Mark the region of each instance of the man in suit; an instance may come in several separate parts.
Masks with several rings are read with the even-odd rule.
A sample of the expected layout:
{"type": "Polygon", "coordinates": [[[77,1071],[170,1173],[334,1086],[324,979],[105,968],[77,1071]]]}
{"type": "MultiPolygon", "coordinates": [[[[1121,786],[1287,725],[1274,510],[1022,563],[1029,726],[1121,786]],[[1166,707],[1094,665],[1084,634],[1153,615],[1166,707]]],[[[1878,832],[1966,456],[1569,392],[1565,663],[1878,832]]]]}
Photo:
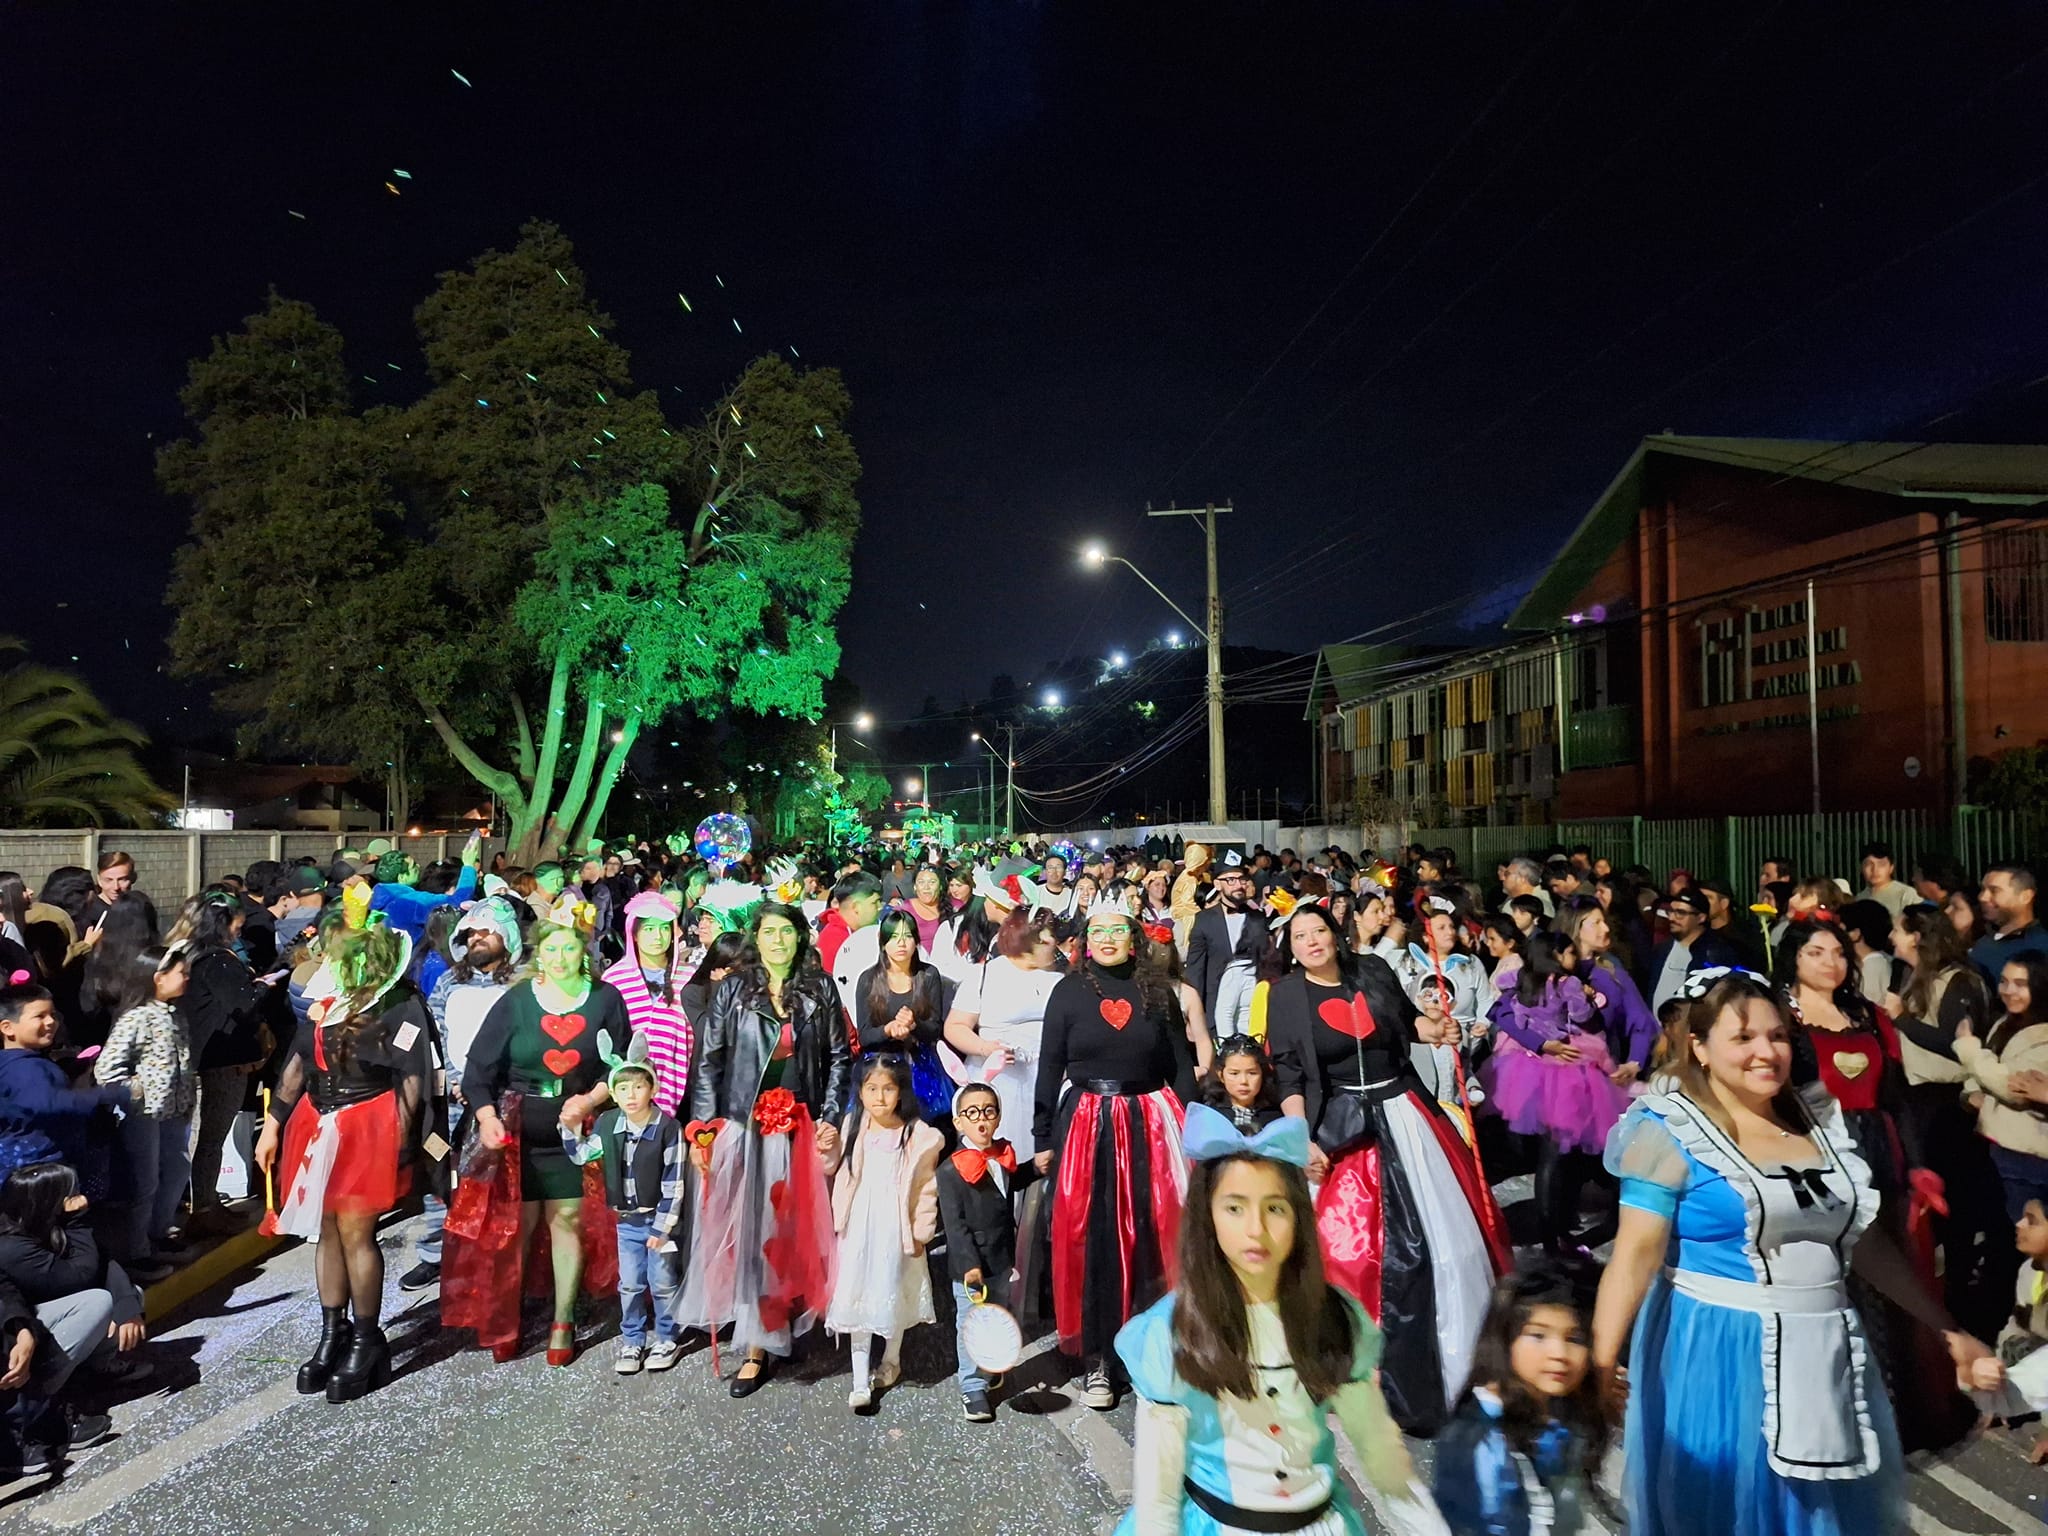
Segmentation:
{"type": "Polygon", "coordinates": [[[1267,942],[1268,924],[1264,916],[1250,907],[1254,886],[1239,851],[1232,849],[1220,858],[1214,879],[1217,899],[1194,919],[1185,961],[1186,979],[1203,999],[1206,1024],[1213,1029],[1218,991],[1224,972],[1236,958],[1257,959],[1267,942]]]}

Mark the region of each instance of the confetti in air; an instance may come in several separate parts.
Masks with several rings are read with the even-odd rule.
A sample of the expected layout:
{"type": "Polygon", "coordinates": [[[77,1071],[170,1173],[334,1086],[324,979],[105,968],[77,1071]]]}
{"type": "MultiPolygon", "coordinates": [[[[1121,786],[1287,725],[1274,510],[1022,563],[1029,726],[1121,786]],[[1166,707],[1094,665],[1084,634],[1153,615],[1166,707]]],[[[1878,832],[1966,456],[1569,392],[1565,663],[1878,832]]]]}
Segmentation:
{"type": "Polygon", "coordinates": [[[800,355],[797,349],[792,344],[788,349],[793,357],[799,357],[800,355]]]}
{"type": "Polygon", "coordinates": [[[388,180],[384,182],[385,189],[393,196],[401,196],[400,189],[391,181],[388,180]]]}
{"type": "Polygon", "coordinates": [[[302,220],[306,220],[306,215],[301,211],[288,209],[288,214],[293,217],[302,220]]]}
{"type": "Polygon", "coordinates": [[[693,312],[692,307],[686,296],[678,291],[678,297],[679,301],[686,312],[693,312]]]}
{"type": "Polygon", "coordinates": [[[451,73],[456,80],[465,87],[472,88],[472,82],[460,72],[451,68],[451,73]]]}
{"type": "Polygon", "coordinates": [[[393,176],[398,179],[407,180],[411,180],[412,176],[410,172],[406,170],[398,168],[393,168],[393,176]]]}
{"type": "Polygon", "coordinates": [[[736,332],[743,332],[739,321],[735,317],[732,321],[736,332]]]}
{"type": "Polygon", "coordinates": [[[723,281],[722,276],[714,274],[716,283],[720,288],[724,288],[726,286],[723,281]]]}
{"type": "Polygon", "coordinates": [[[594,337],[601,339],[601,334],[594,325],[586,323],[586,327],[594,337]]]}
{"type": "Polygon", "coordinates": [[[559,269],[552,269],[563,286],[568,286],[566,277],[561,273],[559,269]]]}

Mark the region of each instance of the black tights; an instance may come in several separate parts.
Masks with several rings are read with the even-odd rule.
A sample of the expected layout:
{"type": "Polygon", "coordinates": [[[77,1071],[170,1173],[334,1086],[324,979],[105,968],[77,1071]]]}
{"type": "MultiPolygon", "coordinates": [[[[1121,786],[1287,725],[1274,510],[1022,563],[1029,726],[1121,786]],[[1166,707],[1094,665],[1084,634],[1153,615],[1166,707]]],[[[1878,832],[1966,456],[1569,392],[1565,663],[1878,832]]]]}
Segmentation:
{"type": "Polygon", "coordinates": [[[1537,1165],[1534,1177],[1534,1193],[1544,1244],[1554,1252],[1570,1246],[1577,1225],[1581,1191],[1587,1179],[1599,1172],[1600,1162],[1594,1154],[1578,1151],[1561,1151],[1548,1136],[1538,1137],[1537,1165]]]}

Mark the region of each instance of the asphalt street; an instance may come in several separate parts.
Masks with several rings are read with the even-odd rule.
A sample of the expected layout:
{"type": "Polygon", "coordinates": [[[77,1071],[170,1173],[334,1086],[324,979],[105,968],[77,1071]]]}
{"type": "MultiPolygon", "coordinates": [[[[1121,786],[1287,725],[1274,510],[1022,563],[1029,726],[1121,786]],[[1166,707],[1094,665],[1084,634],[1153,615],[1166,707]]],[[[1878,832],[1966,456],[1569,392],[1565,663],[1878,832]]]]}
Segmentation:
{"type": "MultiPolygon", "coordinates": [[[[0,1491],[0,1520],[8,1529],[89,1532],[94,1536],[312,1536],[496,1536],[540,1530],[690,1533],[955,1533],[970,1536],[1098,1536],[1112,1527],[1129,1494],[1131,1406],[1098,1415],[1076,1404],[1060,1359],[1044,1340],[1009,1383],[995,1425],[966,1424],[954,1387],[950,1326],[915,1330],[904,1351],[905,1377],[869,1419],[847,1411],[847,1347],[823,1342],[751,1399],[732,1401],[698,1346],[670,1373],[621,1378],[612,1371],[613,1314],[594,1313],[581,1357],[565,1370],[543,1364],[538,1330],[527,1355],[504,1367],[437,1328],[434,1292],[404,1298],[395,1291],[417,1222],[386,1227],[397,1379],[361,1402],[339,1406],[295,1394],[291,1377],[318,1334],[309,1249],[288,1245],[196,1299],[147,1345],[159,1379],[112,1409],[119,1437],[78,1457],[62,1477],[27,1480],[0,1491]]],[[[1912,1528],[1923,1535],[2040,1532],[2048,1474],[2024,1463],[2033,1428],[1986,1434],[1944,1462],[1915,1469],[1912,1528]]],[[[1527,1198],[1520,1179],[1499,1186],[1505,1204],[1527,1198]]],[[[1367,1500],[1367,1521],[1376,1533],[1394,1528],[1367,1500]]],[[[1416,1445],[1418,1465],[1427,1476],[1428,1446],[1416,1445]]]]}

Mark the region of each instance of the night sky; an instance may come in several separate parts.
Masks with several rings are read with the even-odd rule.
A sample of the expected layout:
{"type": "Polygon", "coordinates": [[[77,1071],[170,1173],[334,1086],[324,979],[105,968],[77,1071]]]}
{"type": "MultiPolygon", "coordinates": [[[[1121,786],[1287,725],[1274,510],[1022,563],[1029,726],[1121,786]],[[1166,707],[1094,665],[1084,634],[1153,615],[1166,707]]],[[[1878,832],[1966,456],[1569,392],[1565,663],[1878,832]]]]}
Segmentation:
{"type": "Polygon", "coordinates": [[[1496,623],[1645,433],[2040,439],[2048,411],[2048,9],[2034,5],[1155,5],[980,3],[307,6],[264,4],[11,6],[0,26],[7,236],[0,244],[0,527],[17,631],[160,736],[189,737],[205,718],[204,693],[163,679],[166,567],[189,513],[154,487],[152,453],[183,425],[175,398],[187,361],[279,287],[341,327],[366,400],[403,398],[423,381],[410,315],[436,278],[541,215],[564,226],[641,382],[691,418],[759,351],[790,347],[847,375],[866,514],[843,631],[847,674],[885,715],[981,695],[998,671],[1027,681],[1056,660],[1144,646],[1176,622],[1128,573],[1086,574],[1073,553],[1090,535],[1108,539],[1192,611],[1200,600],[1200,545],[1190,525],[1145,522],[1144,503],[1234,498],[1222,542],[1231,641],[1301,651],[1432,609],[1496,623]]]}

